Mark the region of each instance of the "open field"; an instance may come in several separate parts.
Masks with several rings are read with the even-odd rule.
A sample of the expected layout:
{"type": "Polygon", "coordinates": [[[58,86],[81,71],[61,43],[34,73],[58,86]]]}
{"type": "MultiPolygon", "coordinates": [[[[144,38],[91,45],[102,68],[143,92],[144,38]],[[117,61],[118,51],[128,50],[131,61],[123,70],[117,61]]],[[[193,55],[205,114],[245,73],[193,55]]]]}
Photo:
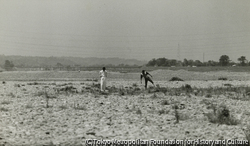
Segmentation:
{"type": "MultiPolygon", "coordinates": [[[[83,81],[89,79],[98,79],[99,77],[99,70],[95,71],[80,71],[82,72],[74,71],[22,71],[0,72],[0,80],[7,81],[83,81]]],[[[204,81],[209,80],[218,80],[218,78],[224,77],[228,79],[229,80],[239,80],[243,81],[246,80],[250,80],[250,72],[243,72],[221,71],[202,71],[202,68],[200,68],[200,71],[175,70],[171,70],[163,69],[153,70],[149,73],[153,75],[155,81],[167,81],[176,76],[186,81],[195,80],[200,80],[204,81]]],[[[129,80],[138,81],[139,79],[141,70],[137,72],[129,72],[125,73],[115,72],[109,72],[108,78],[111,80],[129,80]]]]}
{"type": "Polygon", "coordinates": [[[250,134],[250,111],[249,107],[250,103],[250,74],[245,72],[228,72],[224,71],[214,72],[191,72],[184,70],[173,71],[169,70],[156,70],[151,72],[154,80],[157,87],[153,88],[149,83],[150,88],[146,91],[139,81],[139,73],[126,73],[110,72],[108,76],[109,78],[107,92],[103,93],[99,92],[98,71],[70,72],[4,72],[0,73],[0,80],[5,81],[0,83],[0,145],[85,145],[85,139],[111,140],[115,139],[120,140],[133,140],[137,139],[146,140],[154,139],[161,140],[183,140],[187,139],[192,140],[196,139],[217,140],[249,140],[250,134]],[[185,81],[168,81],[173,77],[179,77],[185,81]],[[226,80],[217,80],[221,78],[226,80]]]}

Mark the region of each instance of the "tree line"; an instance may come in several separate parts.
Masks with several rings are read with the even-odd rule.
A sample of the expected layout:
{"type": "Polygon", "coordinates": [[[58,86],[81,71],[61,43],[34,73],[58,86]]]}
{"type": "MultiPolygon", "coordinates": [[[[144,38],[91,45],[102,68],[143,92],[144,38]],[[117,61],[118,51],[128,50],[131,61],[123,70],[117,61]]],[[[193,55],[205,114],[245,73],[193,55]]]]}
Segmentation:
{"type": "Polygon", "coordinates": [[[159,66],[163,67],[180,66],[215,66],[250,66],[250,61],[249,63],[245,56],[242,56],[237,59],[239,62],[240,63],[236,63],[231,60],[230,59],[228,55],[223,55],[221,56],[220,57],[218,61],[216,61],[210,60],[206,62],[202,62],[199,60],[186,59],[186,58],[182,61],[174,59],[168,59],[164,57],[162,58],[155,59],[155,58],[149,61],[146,65],[147,66],[159,66]]]}
{"type": "MultiPolygon", "coordinates": [[[[216,61],[210,60],[206,62],[202,62],[199,60],[193,60],[191,59],[189,60],[185,58],[183,61],[181,61],[174,59],[168,59],[164,57],[162,58],[155,59],[155,58],[149,61],[146,65],[147,66],[158,66],[162,67],[181,66],[198,66],[196,67],[203,66],[236,66],[234,65],[241,66],[250,66],[250,62],[247,60],[245,56],[242,56],[237,59],[240,62],[236,63],[231,60],[230,60],[229,56],[225,55],[223,55],[218,59],[220,60],[216,61]]],[[[15,66],[12,61],[6,60],[5,61],[4,68],[7,70],[12,70],[15,66]]],[[[139,67],[138,65],[134,65],[120,64],[118,65],[107,64],[101,66],[114,67],[139,67]]],[[[66,66],[60,63],[58,63],[54,66],[49,66],[52,67],[56,67],[61,68],[65,67],[69,70],[73,67],[81,67],[80,65],[76,65],[72,66],[68,65],[66,66]]],[[[100,66],[99,64],[98,66],[100,66]]]]}

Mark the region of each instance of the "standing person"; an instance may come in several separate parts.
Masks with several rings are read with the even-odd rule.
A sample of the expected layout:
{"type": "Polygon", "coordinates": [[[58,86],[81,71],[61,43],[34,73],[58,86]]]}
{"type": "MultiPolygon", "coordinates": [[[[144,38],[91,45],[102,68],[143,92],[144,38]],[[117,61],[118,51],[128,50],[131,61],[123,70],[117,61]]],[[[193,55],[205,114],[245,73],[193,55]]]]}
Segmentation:
{"type": "Polygon", "coordinates": [[[144,76],[145,82],[145,89],[147,89],[147,82],[150,81],[155,87],[154,83],[150,77],[151,75],[151,77],[153,76],[146,71],[144,70],[143,69],[140,77],[141,83],[142,85],[142,79],[144,76]]]}
{"type": "Polygon", "coordinates": [[[100,83],[100,87],[102,92],[105,91],[106,85],[107,72],[105,67],[103,67],[103,68],[99,73],[101,79],[100,83]]]}

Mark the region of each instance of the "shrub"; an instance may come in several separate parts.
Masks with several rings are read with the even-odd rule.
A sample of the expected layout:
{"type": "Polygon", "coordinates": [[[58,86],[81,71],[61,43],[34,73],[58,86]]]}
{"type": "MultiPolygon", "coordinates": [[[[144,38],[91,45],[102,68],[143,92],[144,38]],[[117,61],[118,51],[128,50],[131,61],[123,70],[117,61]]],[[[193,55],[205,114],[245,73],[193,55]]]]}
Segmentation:
{"type": "Polygon", "coordinates": [[[9,102],[11,101],[2,101],[1,104],[6,104],[6,105],[11,103],[9,102]]]}
{"type": "Polygon", "coordinates": [[[185,84],[187,85],[181,87],[181,90],[185,90],[184,91],[189,93],[192,92],[192,88],[189,84],[185,84]]]}
{"type": "Polygon", "coordinates": [[[138,87],[139,86],[135,83],[134,82],[132,86],[134,87],[138,87]]]}
{"type": "Polygon", "coordinates": [[[166,113],[165,112],[163,109],[158,111],[159,115],[166,113]]]}
{"type": "Polygon", "coordinates": [[[24,107],[28,108],[32,108],[32,105],[30,104],[28,104],[24,107]]]}
{"type": "Polygon", "coordinates": [[[120,88],[119,91],[119,95],[123,96],[124,94],[125,96],[125,92],[123,88],[120,88]]]}
{"type": "Polygon", "coordinates": [[[39,91],[34,95],[37,96],[43,96],[45,94],[44,91],[39,91]]]}
{"type": "Polygon", "coordinates": [[[228,84],[224,84],[224,86],[232,87],[234,85],[230,84],[226,83],[228,84]]]}
{"type": "Polygon", "coordinates": [[[136,114],[140,114],[141,116],[142,113],[140,109],[137,109],[136,112],[136,114]]]}
{"type": "Polygon", "coordinates": [[[205,98],[206,97],[207,98],[211,98],[212,96],[210,93],[206,94],[205,98]]]}
{"type": "Polygon", "coordinates": [[[20,84],[15,84],[14,87],[21,87],[20,84]]]}
{"type": "Polygon", "coordinates": [[[229,80],[225,77],[221,77],[219,78],[217,79],[219,80],[229,80]]]}
{"type": "Polygon", "coordinates": [[[39,85],[39,83],[35,82],[33,83],[27,83],[27,85],[39,85]]]}
{"type": "Polygon", "coordinates": [[[6,108],[2,107],[1,106],[0,111],[7,112],[9,110],[6,108]]]}
{"type": "Polygon", "coordinates": [[[84,106],[74,103],[73,109],[74,108],[76,110],[87,110],[86,106],[84,106]]]}
{"type": "Polygon", "coordinates": [[[7,96],[9,96],[13,98],[16,96],[11,92],[12,93],[7,94],[7,96]]]}
{"type": "Polygon", "coordinates": [[[211,123],[225,124],[228,125],[236,125],[240,122],[238,120],[233,117],[230,113],[229,109],[224,105],[219,105],[217,108],[213,107],[214,112],[212,113],[205,114],[208,118],[211,123]]]}
{"type": "Polygon", "coordinates": [[[184,81],[184,80],[178,77],[173,77],[168,81],[184,81]]]}
{"type": "Polygon", "coordinates": [[[152,96],[149,97],[153,99],[154,99],[158,97],[155,92],[152,96]]]}
{"type": "Polygon", "coordinates": [[[59,107],[61,110],[66,109],[67,109],[67,106],[65,105],[60,105],[59,107]]]}
{"type": "Polygon", "coordinates": [[[167,100],[163,100],[161,104],[162,105],[170,105],[169,101],[167,100]]]}

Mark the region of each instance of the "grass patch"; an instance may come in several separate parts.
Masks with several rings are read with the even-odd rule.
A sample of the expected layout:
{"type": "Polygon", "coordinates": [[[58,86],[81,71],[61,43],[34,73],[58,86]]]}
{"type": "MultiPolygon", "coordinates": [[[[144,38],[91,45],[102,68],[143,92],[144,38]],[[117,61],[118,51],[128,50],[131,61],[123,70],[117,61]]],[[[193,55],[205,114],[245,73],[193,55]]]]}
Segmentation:
{"type": "Polygon", "coordinates": [[[173,77],[168,81],[184,81],[184,80],[178,77],[173,77]]]}
{"type": "Polygon", "coordinates": [[[86,110],[88,109],[84,106],[78,106],[73,109],[80,110],[86,110]]]}
{"type": "Polygon", "coordinates": [[[7,112],[9,110],[6,108],[2,107],[1,106],[0,111],[7,112]]]}
{"type": "Polygon", "coordinates": [[[163,109],[159,110],[158,111],[159,116],[160,115],[164,114],[168,114],[170,110],[166,110],[163,109]]]}
{"type": "Polygon", "coordinates": [[[81,105],[74,103],[73,109],[74,108],[76,110],[87,110],[86,106],[81,105]]]}
{"type": "Polygon", "coordinates": [[[185,93],[189,93],[193,91],[192,87],[188,84],[186,84],[186,85],[181,87],[181,90],[187,92],[185,93]]]}
{"type": "Polygon", "coordinates": [[[169,101],[167,100],[163,100],[161,103],[161,105],[170,105],[169,101]]]}
{"type": "Polygon", "coordinates": [[[39,91],[34,95],[37,96],[41,96],[45,95],[45,92],[43,91],[39,91]]]}
{"type": "Polygon", "coordinates": [[[142,113],[140,109],[138,109],[136,110],[136,114],[137,114],[141,115],[142,113]]]}
{"type": "Polygon", "coordinates": [[[3,104],[7,105],[11,103],[10,101],[2,101],[1,104],[3,104]]]}
{"type": "Polygon", "coordinates": [[[61,105],[58,107],[62,110],[69,108],[65,105],[61,105]]]}
{"type": "Polygon", "coordinates": [[[218,80],[229,80],[225,77],[219,77],[218,80]]]}
{"type": "Polygon", "coordinates": [[[16,96],[11,92],[12,93],[7,94],[7,96],[9,96],[13,98],[16,96]]]}
{"type": "Polygon", "coordinates": [[[208,120],[212,123],[224,124],[229,125],[235,125],[239,124],[239,121],[232,115],[231,114],[227,106],[222,104],[223,105],[220,105],[216,107],[213,106],[213,111],[214,112],[205,114],[208,118],[208,120]]]}
{"type": "Polygon", "coordinates": [[[207,98],[211,98],[213,96],[209,93],[208,93],[204,96],[207,98]]]}
{"type": "Polygon", "coordinates": [[[34,107],[30,104],[28,104],[24,107],[28,109],[32,108],[34,107]]]}
{"type": "Polygon", "coordinates": [[[39,85],[39,83],[35,82],[31,83],[27,83],[27,85],[39,85]]]}
{"type": "Polygon", "coordinates": [[[135,88],[139,86],[135,83],[133,83],[132,86],[133,87],[135,88]]]}

